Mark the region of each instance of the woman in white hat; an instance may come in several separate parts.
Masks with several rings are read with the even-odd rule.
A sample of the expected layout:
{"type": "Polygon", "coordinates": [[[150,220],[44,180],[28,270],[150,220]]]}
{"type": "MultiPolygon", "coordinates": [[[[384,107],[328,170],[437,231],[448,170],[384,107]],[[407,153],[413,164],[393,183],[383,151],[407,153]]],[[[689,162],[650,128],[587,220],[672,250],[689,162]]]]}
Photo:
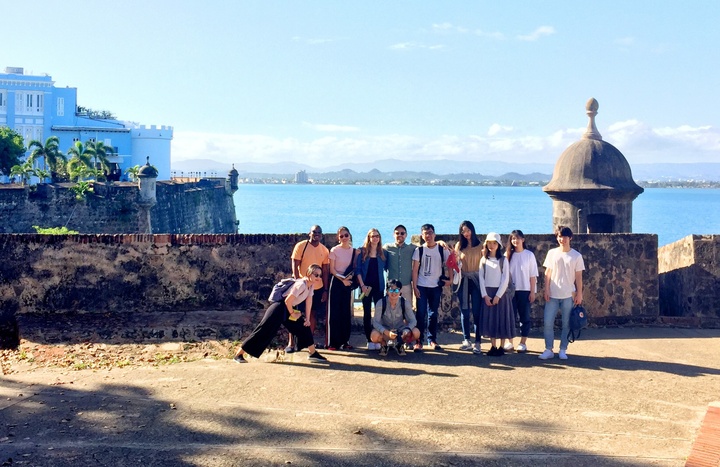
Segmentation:
{"type": "Polygon", "coordinates": [[[479,268],[479,282],[483,300],[482,325],[482,335],[489,337],[491,341],[491,348],[488,352],[487,356],[500,356],[504,354],[503,345],[506,339],[511,339],[516,336],[515,318],[511,300],[507,293],[509,283],[510,271],[509,263],[504,256],[500,235],[495,232],[489,232],[483,244],[483,252],[479,268]],[[496,346],[497,338],[501,339],[501,346],[496,346]]]}

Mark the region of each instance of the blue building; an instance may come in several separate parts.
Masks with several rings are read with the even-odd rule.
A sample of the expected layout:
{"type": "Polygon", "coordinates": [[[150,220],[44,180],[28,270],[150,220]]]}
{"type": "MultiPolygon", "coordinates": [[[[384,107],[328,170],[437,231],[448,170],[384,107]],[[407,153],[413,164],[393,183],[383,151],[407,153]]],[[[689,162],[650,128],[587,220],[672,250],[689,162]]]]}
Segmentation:
{"type": "Polygon", "coordinates": [[[103,142],[105,146],[114,148],[114,154],[109,159],[114,170],[121,172],[124,180],[126,168],[145,164],[149,155],[151,163],[159,170],[158,180],[170,180],[170,168],[171,142],[173,135],[173,128],[169,126],[148,126],[120,120],[95,118],[84,112],[79,112],[77,101],[77,88],[59,88],[54,86],[54,82],[49,75],[36,76],[24,74],[23,68],[7,67],[4,73],[0,73],[0,126],[8,126],[23,136],[26,147],[33,139],[44,143],[49,136],[56,136],[60,141],[59,149],[64,153],[78,141],[84,143],[91,140],[103,142]]]}

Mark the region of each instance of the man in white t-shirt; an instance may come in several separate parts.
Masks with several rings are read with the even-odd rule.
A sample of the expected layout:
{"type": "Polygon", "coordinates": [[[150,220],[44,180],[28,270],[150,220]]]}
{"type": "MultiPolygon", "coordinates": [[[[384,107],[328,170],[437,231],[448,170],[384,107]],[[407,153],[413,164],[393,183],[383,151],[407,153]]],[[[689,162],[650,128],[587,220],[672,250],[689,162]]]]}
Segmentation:
{"type": "Polygon", "coordinates": [[[545,301],[544,316],[544,328],[545,350],[538,358],[545,360],[553,358],[554,324],[558,311],[561,311],[562,327],[559,351],[559,358],[564,360],[568,358],[567,354],[569,325],[570,316],[573,304],[580,305],[583,299],[583,290],[582,273],[585,269],[583,258],[580,253],[570,247],[570,244],[573,234],[570,228],[563,226],[557,226],[555,233],[559,246],[549,251],[543,265],[546,269],[545,276],[544,297],[545,301]]]}
{"type": "Polygon", "coordinates": [[[422,341],[427,324],[427,343],[433,350],[442,350],[437,343],[437,330],[438,314],[443,288],[451,283],[452,277],[448,279],[443,274],[444,261],[448,253],[440,251],[444,247],[435,241],[435,232],[432,224],[424,224],[421,228],[421,236],[425,243],[420,247],[416,248],[412,257],[413,262],[412,279],[416,300],[417,320],[420,333],[420,338],[413,349],[420,352],[423,348],[422,341]]]}

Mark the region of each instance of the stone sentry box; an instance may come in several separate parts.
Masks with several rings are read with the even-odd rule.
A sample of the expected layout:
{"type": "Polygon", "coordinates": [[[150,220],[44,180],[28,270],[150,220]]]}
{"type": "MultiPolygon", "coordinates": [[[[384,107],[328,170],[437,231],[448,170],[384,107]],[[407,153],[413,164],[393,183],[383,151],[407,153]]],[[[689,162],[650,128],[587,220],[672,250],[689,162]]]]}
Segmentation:
{"type": "MultiPolygon", "coordinates": [[[[8,346],[17,330],[21,339],[46,342],[99,341],[103,342],[172,340],[239,339],[246,336],[262,317],[272,285],[281,278],[289,276],[290,254],[295,243],[306,238],[306,234],[280,235],[203,234],[199,235],[86,235],[54,236],[29,234],[2,234],[0,238],[0,302],[3,345],[8,346]]],[[[587,268],[584,278],[586,306],[593,322],[600,324],[656,321],[658,316],[657,236],[646,234],[579,234],[574,237],[572,245],[583,254],[587,268]]],[[[553,235],[527,235],[527,241],[541,265],[548,250],[556,245],[553,235]]],[[[459,328],[457,304],[446,289],[440,322],[446,327],[459,328]]],[[[533,308],[533,318],[538,323],[542,316],[542,276],[539,297],[533,308]]],[[[452,244],[457,236],[439,236],[452,244]]]]}

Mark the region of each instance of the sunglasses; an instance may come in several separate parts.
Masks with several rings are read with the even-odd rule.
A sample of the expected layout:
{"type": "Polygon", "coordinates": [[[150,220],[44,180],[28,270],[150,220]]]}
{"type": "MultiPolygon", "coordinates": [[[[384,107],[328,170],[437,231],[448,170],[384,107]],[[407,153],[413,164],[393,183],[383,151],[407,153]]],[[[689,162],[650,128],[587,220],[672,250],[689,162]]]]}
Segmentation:
{"type": "Polygon", "coordinates": [[[388,293],[400,293],[401,291],[400,289],[396,288],[390,288],[389,290],[388,288],[388,293]]]}
{"type": "Polygon", "coordinates": [[[338,237],[341,238],[346,238],[350,236],[350,235],[346,233],[344,234],[339,234],[338,237]]]}
{"type": "Polygon", "coordinates": [[[381,236],[377,234],[372,234],[374,235],[370,235],[370,238],[378,238],[381,236]]]}
{"type": "Polygon", "coordinates": [[[321,278],[322,276],[322,274],[320,273],[314,273],[311,275],[315,278],[321,278]]]}
{"type": "Polygon", "coordinates": [[[316,235],[321,235],[323,234],[322,231],[314,231],[314,230],[310,232],[311,234],[316,235]]]}
{"type": "Polygon", "coordinates": [[[399,236],[403,236],[407,235],[406,232],[395,232],[395,235],[399,236]]]}

